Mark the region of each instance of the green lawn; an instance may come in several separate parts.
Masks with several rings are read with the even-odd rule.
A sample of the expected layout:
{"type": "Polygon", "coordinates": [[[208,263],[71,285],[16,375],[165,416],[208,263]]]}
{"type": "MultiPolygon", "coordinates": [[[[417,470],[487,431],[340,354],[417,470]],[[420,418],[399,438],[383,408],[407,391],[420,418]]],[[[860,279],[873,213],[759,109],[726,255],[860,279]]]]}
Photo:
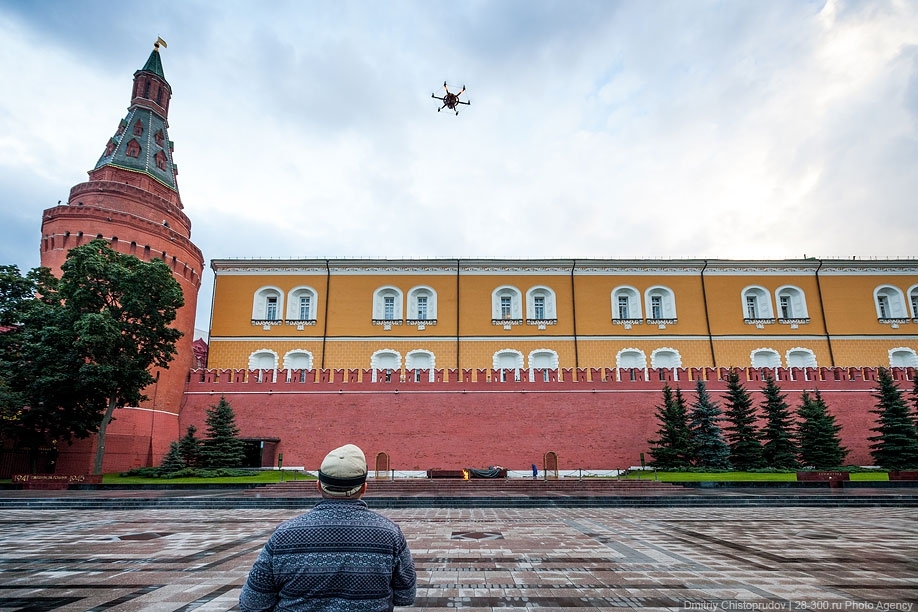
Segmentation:
{"type": "Polygon", "coordinates": [[[264,470],[266,471],[253,471],[250,475],[235,477],[224,477],[204,478],[194,477],[165,479],[167,478],[147,478],[122,476],[118,474],[104,474],[103,479],[103,484],[156,484],[160,485],[179,484],[266,484],[280,482],[282,477],[284,482],[296,480],[315,480],[315,477],[295,471],[264,470]]]}
{"type": "MultiPolygon", "coordinates": [[[[663,482],[797,482],[796,472],[677,472],[657,471],[656,480],[663,482]]],[[[850,481],[887,481],[889,475],[885,472],[851,472],[850,481]]],[[[629,479],[654,480],[654,471],[634,471],[625,476],[629,479]]]]}

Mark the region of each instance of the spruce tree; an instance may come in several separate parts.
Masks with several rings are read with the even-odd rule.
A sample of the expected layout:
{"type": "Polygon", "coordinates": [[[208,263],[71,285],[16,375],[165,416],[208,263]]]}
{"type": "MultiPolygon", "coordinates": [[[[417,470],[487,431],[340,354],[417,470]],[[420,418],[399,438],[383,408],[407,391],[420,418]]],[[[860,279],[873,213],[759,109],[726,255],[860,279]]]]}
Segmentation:
{"type": "Polygon", "coordinates": [[[836,423],[834,416],[829,413],[826,404],[817,388],[812,397],[806,390],[802,395],[802,404],[798,410],[799,422],[797,432],[797,437],[799,445],[799,456],[803,465],[820,470],[841,467],[849,451],[842,446],[839,434],[841,426],[836,423]]]}
{"type": "Polygon", "coordinates": [[[724,440],[721,428],[718,423],[722,413],[717,403],[713,401],[708,393],[703,381],[698,380],[696,384],[696,399],[690,415],[690,424],[693,446],[695,453],[695,466],[707,468],[728,470],[732,468],[730,461],[730,448],[724,440]]]}
{"type": "Polygon", "coordinates": [[[186,467],[179,446],[179,442],[173,441],[168,452],[165,456],[159,470],[160,474],[167,474],[178,471],[186,467]]]}
{"type": "Polygon", "coordinates": [[[725,435],[731,450],[731,462],[736,469],[745,470],[764,467],[764,463],[760,439],[760,434],[756,425],[757,413],[751,397],[741,382],[738,373],[732,369],[727,379],[727,392],[724,400],[725,404],[725,435]]]}
{"type": "Polygon", "coordinates": [[[204,466],[213,468],[222,467],[238,467],[242,465],[245,459],[243,442],[238,438],[239,430],[235,423],[235,416],[230,404],[222,395],[220,400],[216,406],[212,406],[207,410],[206,421],[206,438],[203,443],[200,455],[201,461],[204,466]]]}
{"type": "Polygon", "coordinates": [[[661,425],[657,431],[658,439],[648,441],[651,446],[650,452],[652,456],[651,466],[661,469],[677,469],[689,467],[693,456],[691,441],[691,433],[688,426],[688,421],[685,403],[680,390],[673,391],[668,384],[663,387],[663,404],[656,407],[656,416],[661,425]]]}
{"type": "Polygon", "coordinates": [[[765,374],[766,385],[762,390],[764,397],[763,410],[766,421],[762,434],[763,444],[763,457],[768,467],[790,470],[798,467],[797,455],[798,451],[794,438],[793,428],[794,424],[793,416],[789,407],[785,400],[786,395],[782,394],[775,380],[769,373],[765,374]]]}
{"type": "Polygon", "coordinates": [[[189,425],[184,436],[179,440],[179,448],[181,455],[186,467],[196,467],[199,462],[199,458],[201,451],[202,441],[195,437],[197,429],[194,425],[189,425]]]}
{"type": "Polygon", "coordinates": [[[869,437],[872,458],[877,465],[887,470],[901,470],[918,468],[918,438],[916,432],[916,426],[907,404],[888,370],[881,368],[878,374],[878,385],[874,396],[877,400],[876,409],[871,411],[877,415],[877,427],[870,429],[879,435],[869,437]]]}

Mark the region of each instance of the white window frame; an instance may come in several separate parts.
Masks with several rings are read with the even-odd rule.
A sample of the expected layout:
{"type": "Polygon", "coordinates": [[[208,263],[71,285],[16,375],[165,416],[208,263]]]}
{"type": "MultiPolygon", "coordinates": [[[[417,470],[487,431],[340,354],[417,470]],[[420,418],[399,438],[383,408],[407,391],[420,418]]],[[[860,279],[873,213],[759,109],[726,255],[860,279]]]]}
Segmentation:
{"type": "Polygon", "coordinates": [[[262,375],[263,370],[272,370],[271,382],[276,382],[276,376],[278,365],[278,354],[274,351],[267,348],[262,348],[251,353],[248,359],[248,370],[253,371],[257,371],[257,378],[258,382],[263,382],[262,375]],[[256,362],[260,356],[270,356],[273,360],[273,365],[269,368],[259,367],[256,362]]]}
{"type": "Polygon", "coordinates": [[[918,354],[912,347],[896,347],[888,351],[890,367],[909,367],[918,368],[918,354]],[[912,364],[904,366],[899,366],[893,365],[895,356],[900,354],[910,355],[912,364]]]}
{"type": "Polygon", "coordinates": [[[614,288],[611,294],[612,314],[613,321],[630,320],[643,320],[640,293],[635,287],[629,286],[619,286],[614,288]],[[619,310],[619,297],[626,297],[628,302],[628,317],[621,317],[619,310]]]}
{"type": "Polygon", "coordinates": [[[500,371],[500,379],[502,382],[506,381],[506,377],[507,371],[513,371],[514,380],[519,381],[521,378],[520,372],[524,369],[524,358],[522,353],[517,350],[508,348],[494,352],[492,359],[493,369],[500,371]],[[502,367],[501,362],[501,356],[512,356],[516,365],[511,368],[502,367]]]}
{"type": "Polygon", "coordinates": [[[417,365],[413,363],[417,357],[417,356],[422,355],[429,357],[430,366],[428,370],[428,382],[434,382],[434,372],[436,368],[436,361],[434,353],[428,350],[421,349],[417,349],[408,352],[405,357],[405,369],[408,371],[415,371],[415,382],[420,382],[420,373],[415,370],[418,370],[417,365]]]}
{"type": "Polygon", "coordinates": [[[383,349],[375,351],[371,356],[370,365],[372,373],[372,382],[377,382],[377,376],[379,371],[385,372],[390,377],[389,381],[396,382],[400,380],[402,365],[402,357],[400,353],[393,349],[383,349]],[[383,356],[394,356],[397,364],[395,368],[381,367],[380,361],[383,356]]]}
{"type": "Polygon", "coordinates": [[[399,288],[392,286],[385,286],[375,289],[373,296],[373,313],[372,318],[379,321],[400,322],[403,320],[403,294],[399,288]],[[391,319],[386,317],[385,308],[385,298],[390,297],[393,299],[393,311],[391,319]]]}
{"type": "Polygon", "coordinates": [[[767,347],[761,347],[750,352],[750,363],[752,368],[766,368],[773,369],[782,367],[782,359],[780,354],[777,350],[767,347]],[[756,365],[756,355],[763,355],[767,354],[777,359],[777,365],[756,365]]]}
{"type": "Polygon", "coordinates": [[[628,347],[620,350],[616,355],[616,367],[618,370],[625,369],[640,369],[647,370],[647,359],[646,354],[643,350],[633,347],[628,347]],[[636,354],[640,356],[640,359],[643,365],[633,366],[626,366],[622,365],[623,358],[627,355],[631,355],[636,354]]]}
{"type": "Polygon", "coordinates": [[[317,319],[317,292],[312,287],[306,286],[298,286],[291,290],[288,294],[287,320],[304,320],[313,321],[317,319]],[[301,319],[300,312],[300,298],[309,296],[310,302],[310,316],[306,319],[301,319]]]}
{"type": "Polygon", "coordinates": [[[492,320],[501,321],[522,320],[523,316],[522,307],[522,293],[518,288],[508,285],[503,285],[495,289],[492,293],[492,320]],[[505,318],[502,313],[501,302],[502,297],[510,297],[510,310],[509,317],[505,318]]]}
{"type": "Polygon", "coordinates": [[[682,368],[682,361],[680,352],[674,348],[668,347],[661,347],[652,351],[650,360],[651,368],[657,368],[664,367],[668,369],[682,368]],[[658,356],[661,354],[671,354],[675,355],[675,359],[676,365],[672,366],[662,366],[658,364],[658,356]]]}
{"type": "Polygon", "coordinates": [[[550,288],[546,286],[535,286],[528,290],[526,296],[526,301],[527,319],[544,321],[557,319],[556,304],[556,296],[554,291],[550,288]],[[537,296],[543,298],[544,309],[543,316],[536,316],[536,300],[537,296]]]}
{"type": "Polygon", "coordinates": [[[810,349],[803,347],[794,347],[786,351],[784,363],[786,363],[788,368],[793,367],[801,367],[805,368],[810,367],[818,367],[815,353],[810,349]],[[808,355],[807,364],[800,366],[791,364],[792,356],[801,354],[805,354],[808,355]]]}
{"type": "Polygon", "coordinates": [[[809,317],[806,300],[805,292],[797,286],[789,285],[785,285],[778,288],[775,292],[775,303],[778,308],[777,317],[779,320],[796,319],[808,319],[809,317]],[[789,301],[790,313],[786,318],[781,310],[781,299],[786,297],[789,301]]]}
{"type": "Polygon", "coordinates": [[[645,306],[648,320],[673,320],[677,319],[674,293],[669,287],[659,285],[648,288],[645,292],[645,306]],[[653,300],[655,297],[660,299],[660,303],[661,311],[660,316],[655,316],[653,310],[653,300]]]}
{"type": "Polygon", "coordinates": [[[432,288],[428,286],[417,286],[409,289],[407,300],[407,319],[412,321],[416,320],[421,321],[418,310],[418,298],[423,296],[427,298],[427,313],[426,317],[423,321],[435,322],[437,319],[437,292],[432,288]]]}
{"type": "Polygon", "coordinates": [[[543,356],[549,356],[550,364],[547,368],[543,368],[542,382],[547,382],[549,377],[548,370],[557,370],[559,367],[559,360],[558,353],[552,349],[542,348],[531,351],[528,356],[529,370],[529,381],[535,381],[535,369],[537,369],[532,362],[543,356]]]}
{"type": "Polygon", "coordinates": [[[744,288],[741,293],[741,302],[743,317],[745,319],[764,320],[775,319],[774,311],[770,292],[763,287],[755,285],[744,288]],[[751,296],[755,297],[756,309],[755,317],[750,317],[747,308],[747,298],[751,296]]]}
{"type": "Polygon", "coordinates": [[[312,353],[305,349],[294,349],[284,354],[283,361],[283,369],[291,370],[292,369],[313,369],[314,357],[312,353]],[[309,368],[296,368],[292,362],[294,358],[299,356],[305,356],[308,360],[309,364],[309,368]]]}
{"type": "Polygon", "coordinates": [[[273,286],[264,286],[255,291],[253,299],[252,316],[252,321],[275,321],[279,323],[283,322],[283,317],[284,293],[280,288],[273,286]],[[277,299],[277,319],[267,319],[267,305],[269,296],[277,299]]]}
{"type": "Polygon", "coordinates": [[[874,293],[874,302],[878,319],[901,319],[908,318],[908,313],[903,293],[899,288],[891,285],[882,285],[875,288],[874,293]],[[882,313],[881,302],[881,297],[886,297],[889,313],[882,313]]]}

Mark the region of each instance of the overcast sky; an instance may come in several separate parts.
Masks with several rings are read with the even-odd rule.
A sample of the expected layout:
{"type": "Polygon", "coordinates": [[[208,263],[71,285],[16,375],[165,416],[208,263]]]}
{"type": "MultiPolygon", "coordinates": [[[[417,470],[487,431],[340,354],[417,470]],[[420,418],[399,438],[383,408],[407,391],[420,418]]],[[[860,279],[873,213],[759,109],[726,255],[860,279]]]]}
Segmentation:
{"type": "MultiPolygon", "coordinates": [[[[41,1],[0,0],[0,264],[39,265],[41,211],[67,199],[70,187],[85,180],[130,102],[133,72],[143,66],[158,35],[169,44],[160,54],[173,94],[169,117],[182,201],[192,223],[192,238],[207,259],[237,257],[521,257],[682,258],[915,257],[918,249],[918,2],[694,1],[431,1],[351,2],[41,1]],[[446,80],[473,103],[454,116],[430,98],[446,80]]],[[[198,327],[207,328],[213,278],[208,273],[200,297],[198,327]]]]}

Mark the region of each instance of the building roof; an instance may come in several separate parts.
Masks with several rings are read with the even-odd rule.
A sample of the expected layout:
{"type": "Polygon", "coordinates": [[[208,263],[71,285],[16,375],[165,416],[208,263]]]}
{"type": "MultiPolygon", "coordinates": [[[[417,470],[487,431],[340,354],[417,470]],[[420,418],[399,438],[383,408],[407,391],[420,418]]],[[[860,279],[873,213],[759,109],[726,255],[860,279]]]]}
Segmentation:
{"type": "MultiPolygon", "coordinates": [[[[177,170],[174,164],[172,152],[172,143],[169,139],[167,118],[155,110],[155,105],[137,103],[135,99],[114,135],[110,138],[102,155],[96,163],[94,170],[106,166],[112,166],[128,170],[145,173],[172,190],[178,191],[176,178],[177,170]]],[[[154,49],[143,68],[135,73],[135,84],[140,74],[147,73],[153,74],[167,86],[158,49],[154,49]]]]}

